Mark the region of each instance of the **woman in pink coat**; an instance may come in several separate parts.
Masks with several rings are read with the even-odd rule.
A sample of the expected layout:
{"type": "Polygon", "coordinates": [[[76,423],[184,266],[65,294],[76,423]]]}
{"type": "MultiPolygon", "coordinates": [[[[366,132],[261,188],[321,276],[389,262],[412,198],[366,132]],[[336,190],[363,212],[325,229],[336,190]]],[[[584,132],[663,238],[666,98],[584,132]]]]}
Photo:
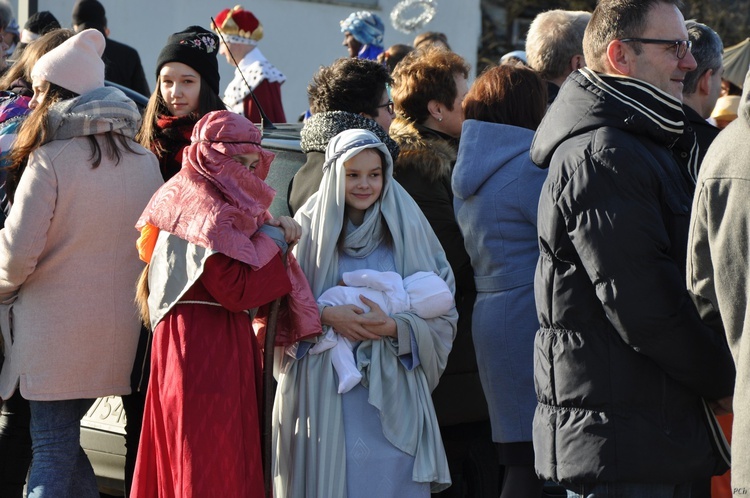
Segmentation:
{"type": "Polygon", "coordinates": [[[31,73],[34,93],[30,105],[32,112],[19,129],[11,159],[13,169],[26,167],[14,195],[13,207],[0,236],[0,325],[5,345],[5,360],[0,377],[0,398],[8,398],[17,388],[30,403],[33,458],[28,487],[29,497],[99,497],[93,470],[80,446],[80,420],[96,397],[129,393],[129,379],[140,326],[134,303],[134,284],[142,267],[132,240],[132,226],[154,191],[162,182],[155,156],[132,140],[141,120],[136,105],[119,90],[104,87],[103,36],[96,30],[85,30],[39,58],[31,73]]]}

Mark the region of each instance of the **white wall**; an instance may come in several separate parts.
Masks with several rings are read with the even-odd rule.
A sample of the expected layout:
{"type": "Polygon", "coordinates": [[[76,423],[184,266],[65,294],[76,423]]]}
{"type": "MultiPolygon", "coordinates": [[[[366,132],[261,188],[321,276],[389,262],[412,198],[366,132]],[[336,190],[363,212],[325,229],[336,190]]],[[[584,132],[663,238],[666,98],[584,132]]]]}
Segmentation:
{"type": "MultiPolygon", "coordinates": [[[[265,35],[259,46],[265,56],[288,77],[282,89],[286,118],[292,121],[308,107],[305,90],[310,78],[318,68],[346,55],[346,49],[341,45],[343,38],[338,23],[357,8],[349,6],[339,6],[295,0],[246,0],[243,5],[252,10],[264,26],[265,35]]],[[[179,31],[190,25],[197,24],[208,28],[211,16],[215,16],[222,9],[234,6],[239,0],[226,0],[226,3],[208,0],[100,0],[106,9],[111,38],[138,49],[149,82],[153,87],[156,58],[169,34],[179,31]]],[[[438,0],[436,17],[423,30],[445,32],[453,49],[475,67],[481,30],[480,0],[438,0]]],[[[386,25],[385,46],[400,43],[410,44],[415,35],[399,33],[390,23],[390,12],[399,0],[379,0],[380,9],[371,9],[380,16],[386,25]]],[[[53,13],[65,28],[71,25],[71,13],[75,0],[38,0],[38,11],[47,10],[53,13]]],[[[221,91],[232,78],[232,69],[220,55],[221,91]]],[[[17,12],[18,0],[10,0],[17,12]]],[[[19,19],[19,23],[22,27],[26,19],[19,19]]]]}

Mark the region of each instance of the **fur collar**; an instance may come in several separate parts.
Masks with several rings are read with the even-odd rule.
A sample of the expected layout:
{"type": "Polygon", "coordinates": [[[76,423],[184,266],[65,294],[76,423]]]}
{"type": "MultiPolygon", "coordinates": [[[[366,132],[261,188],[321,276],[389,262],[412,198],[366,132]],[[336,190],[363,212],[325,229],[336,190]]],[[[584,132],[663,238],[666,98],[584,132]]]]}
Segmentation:
{"type": "Polygon", "coordinates": [[[450,182],[451,172],[456,160],[458,147],[457,140],[450,140],[441,134],[402,118],[396,118],[393,122],[389,131],[391,136],[400,148],[399,156],[394,166],[394,174],[398,175],[398,171],[410,170],[414,171],[432,182],[446,179],[450,182]]]}

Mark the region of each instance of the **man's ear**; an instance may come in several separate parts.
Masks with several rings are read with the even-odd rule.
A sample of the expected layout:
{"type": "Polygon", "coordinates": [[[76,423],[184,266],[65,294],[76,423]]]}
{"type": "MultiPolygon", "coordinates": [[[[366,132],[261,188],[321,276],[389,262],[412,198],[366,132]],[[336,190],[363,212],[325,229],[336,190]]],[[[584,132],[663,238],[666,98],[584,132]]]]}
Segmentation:
{"type": "Polygon", "coordinates": [[[574,72],[581,68],[586,66],[585,59],[581,53],[576,55],[572,56],[569,62],[569,68],[570,72],[574,72]]]}
{"type": "Polygon", "coordinates": [[[711,92],[711,79],[714,74],[714,70],[708,68],[699,78],[697,84],[697,91],[702,95],[709,95],[711,92]]]}
{"type": "Polygon", "coordinates": [[[619,40],[611,40],[607,46],[606,55],[607,60],[612,70],[616,73],[626,76],[630,76],[633,71],[633,66],[635,57],[635,53],[631,47],[619,40]]]}

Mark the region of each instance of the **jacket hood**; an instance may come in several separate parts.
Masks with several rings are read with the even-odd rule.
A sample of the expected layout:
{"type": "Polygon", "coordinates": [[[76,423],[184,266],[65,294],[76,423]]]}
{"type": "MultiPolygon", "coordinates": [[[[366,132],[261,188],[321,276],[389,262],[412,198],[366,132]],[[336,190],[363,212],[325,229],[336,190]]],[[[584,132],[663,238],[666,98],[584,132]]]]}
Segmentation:
{"type": "Polygon", "coordinates": [[[534,131],[524,128],[502,124],[471,120],[466,120],[462,127],[462,137],[457,159],[452,178],[452,188],[455,196],[465,199],[475,194],[490,177],[518,156],[528,155],[532,140],[534,136],[534,131]]]}
{"type": "Polygon", "coordinates": [[[534,137],[531,149],[531,160],[540,167],[547,168],[556,149],[564,141],[602,127],[611,127],[621,129],[633,135],[645,136],[670,148],[680,141],[686,122],[680,101],[652,85],[637,79],[620,76],[603,75],[585,68],[571,74],[560,89],[560,93],[548,110],[534,137]]]}
{"type": "Polygon", "coordinates": [[[391,125],[389,132],[394,141],[399,145],[400,150],[398,159],[394,166],[394,174],[402,169],[415,171],[432,182],[441,179],[450,179],[457,154],[457,141],[448,138],[432,130],[415,124],[403,118],[396,118],[391,125]]]}

